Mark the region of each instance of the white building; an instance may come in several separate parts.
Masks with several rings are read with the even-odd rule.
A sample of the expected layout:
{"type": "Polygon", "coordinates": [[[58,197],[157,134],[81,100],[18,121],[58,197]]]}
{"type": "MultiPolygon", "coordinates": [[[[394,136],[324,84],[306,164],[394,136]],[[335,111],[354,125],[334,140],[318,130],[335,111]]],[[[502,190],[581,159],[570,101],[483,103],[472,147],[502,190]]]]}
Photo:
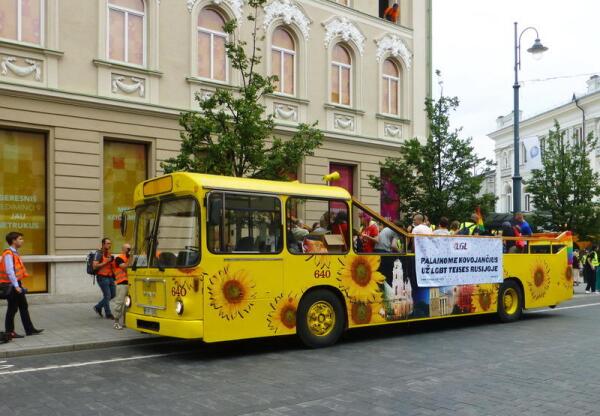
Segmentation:
{"type": "MultiPolygon", "coordinates": [[[[600,79],[599,75],[594,75],[587,82],[587,90],[584,94],[574,95],[573,99],[564,104],[524,120],[520,117],[520,172],[523,177],[521,207],[524,212],[533,210],[532,198],[525,190],[531,172],[526,169],[526,153],[523,138],[535,136],[539,137],[541,142],[548,134],[549,130],[554,128],[555,119],[566,132],[567,138],[575,140],[592,132],[596,138],[600,136],[600,79]]],[[[487,135],[495,142],[495,153],[497,163],[495,185],[495,194],[498,198],[496,204],[496,212],[511,212],[513,205],[512,182],[514,158],[513,133],[513,112],[505,116],[500,116],[497,120],[497,130],[487,135]]],[[[600,172],[600,149],[596,149],[590,154],[592,167],[596,172],[600,172]]]]}

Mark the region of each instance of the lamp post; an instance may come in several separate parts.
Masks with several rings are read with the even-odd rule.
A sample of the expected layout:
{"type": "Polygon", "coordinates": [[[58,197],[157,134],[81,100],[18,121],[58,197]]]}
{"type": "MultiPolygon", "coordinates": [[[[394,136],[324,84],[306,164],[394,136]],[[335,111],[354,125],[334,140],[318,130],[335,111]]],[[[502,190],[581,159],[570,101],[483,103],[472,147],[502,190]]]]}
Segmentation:
{"type": "Polygon", "coordinates": [[[513,127],[514,125],[514,165],[513,186],[513,212],[519,212],[521,209],[521,183],[522,179],[519,166],[520,162],[519,114],[519,91],[520,87],[518,79],[518,72],[521,67],[521,38],[526,31],[533,30],[536,34],[536,38],[532,47],[526,50],[536,59],[540,59],[542,55],[548,48],[543,46],[539,38],[538,31],[533,27],[527,27],[518,35],[518,25],[516,21],[514,24],[515,42],[514,46],[515,58],[514,73],[515,71],[515,81],[513,86],[514,94],[513,127]]]}

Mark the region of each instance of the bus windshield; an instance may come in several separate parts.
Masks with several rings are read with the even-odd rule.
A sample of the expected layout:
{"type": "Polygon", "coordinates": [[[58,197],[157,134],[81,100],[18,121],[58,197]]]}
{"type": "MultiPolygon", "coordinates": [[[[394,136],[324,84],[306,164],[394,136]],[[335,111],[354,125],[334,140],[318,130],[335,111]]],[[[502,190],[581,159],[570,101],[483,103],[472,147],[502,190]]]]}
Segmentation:
{"type": "Polygon", "coordinates": [[[181,198],[153,203],[139,207],[136,212],[137,220],[135,243],[135,252],[137,254],[136,267],[177,268],[184,268],[198,265],[200,258],[200,228],[198,203],[192,198],[181,198]]]}

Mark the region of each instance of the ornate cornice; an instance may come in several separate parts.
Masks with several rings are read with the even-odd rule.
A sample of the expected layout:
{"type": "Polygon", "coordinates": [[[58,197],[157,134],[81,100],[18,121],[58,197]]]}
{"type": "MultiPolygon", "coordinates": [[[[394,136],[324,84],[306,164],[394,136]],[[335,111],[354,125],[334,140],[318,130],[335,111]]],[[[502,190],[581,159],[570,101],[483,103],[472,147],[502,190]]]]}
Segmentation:
{"type": "MultiPolygon", "coordinates": [[[[240,19],[243,12],[244,0],[211,0],[212,4],[219,5],[225,3],[230,7],[234,14],[236,19],[240,19]]],[[[200,0],[187,0],[187,7],[190,14],[195,6],[200,0]]]]}
{"type": "Polygon", "coordinates": [[[412,54],[404,42],[398,35],[387,34],[380,39],[376,41],[377,49],[376,57],[378,62],[381,62],[386,55],[393,56],[402,60],[409,71],[412,64],[412,54]]]}
{"type": "Polygon", "coordinates": [[[323,24],[326,32],[324,39],[325,47],[328,49],[333,39],[339,36],[346,42],[353,42],[362,56],[364,49],[365,36],[360,31],[355,24],[345,17],[336,17],[323,24]]]}
{"type": "Polygon", "coordinates": [[[285,24],[289,25],[294,24],[300,29],[305,40],[308,40],[310,28],[309,29],[310,19],[301,11],[299,7],[290,0],[275,0],[264,7],[265,16],[264,17],[263,27],[266,29],[275,19],[282,18],[285,24]]]}

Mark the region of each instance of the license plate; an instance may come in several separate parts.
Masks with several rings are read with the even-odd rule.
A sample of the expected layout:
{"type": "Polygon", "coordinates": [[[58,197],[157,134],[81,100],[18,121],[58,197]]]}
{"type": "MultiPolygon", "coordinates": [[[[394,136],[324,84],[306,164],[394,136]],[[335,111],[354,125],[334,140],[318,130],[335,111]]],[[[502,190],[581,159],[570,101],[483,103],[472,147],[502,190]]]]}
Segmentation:
{"type": "Polygon", "coordinates": [[[154,308],[144,307],[144,315],[156,316],[156,309],[154,308]]]}

